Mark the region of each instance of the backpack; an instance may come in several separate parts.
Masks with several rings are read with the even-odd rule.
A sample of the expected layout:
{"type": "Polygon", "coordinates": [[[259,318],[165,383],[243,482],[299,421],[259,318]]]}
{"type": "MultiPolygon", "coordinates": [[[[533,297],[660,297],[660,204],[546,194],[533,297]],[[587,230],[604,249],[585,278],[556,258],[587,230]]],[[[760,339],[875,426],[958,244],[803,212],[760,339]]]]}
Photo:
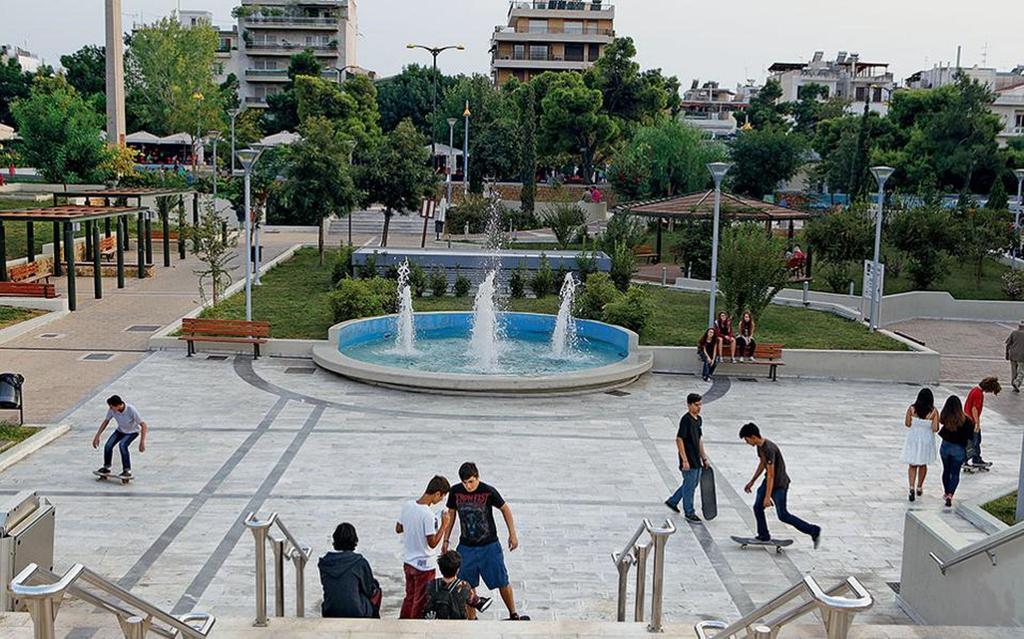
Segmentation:
{"type": "Polygon", "coordinates": [[[427,603],[425,609],[424,619],[461,620],[466,618],[466,597],[460,586],[464,583],[459,580],[453,581],[451,585],[446,585],[442,579],[436,579],[427,586],[427,603]]]}

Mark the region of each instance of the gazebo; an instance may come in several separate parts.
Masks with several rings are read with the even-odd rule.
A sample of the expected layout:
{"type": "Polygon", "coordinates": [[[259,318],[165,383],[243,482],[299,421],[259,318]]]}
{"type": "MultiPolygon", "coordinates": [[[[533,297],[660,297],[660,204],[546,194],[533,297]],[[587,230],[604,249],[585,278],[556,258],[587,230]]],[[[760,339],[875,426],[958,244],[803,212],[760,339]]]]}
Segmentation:
{"type": "MultiPolygon", "coordinates": [[[[662,223],[666,220],[712,220],[714,215],[714,190],[708,190],[678,196],[627,203],[613,209],[615,213],[632,215],[657,219],[656,252],[660,263],[662,254],[662,223]]],[[[720,219],[725,220],[764,222],[770,233],[772,223],[789,221],[789,232],[792,237],[794,221],[811,219],[812,215],[805,212],[722,191],[721,196],[720,219]]]]}

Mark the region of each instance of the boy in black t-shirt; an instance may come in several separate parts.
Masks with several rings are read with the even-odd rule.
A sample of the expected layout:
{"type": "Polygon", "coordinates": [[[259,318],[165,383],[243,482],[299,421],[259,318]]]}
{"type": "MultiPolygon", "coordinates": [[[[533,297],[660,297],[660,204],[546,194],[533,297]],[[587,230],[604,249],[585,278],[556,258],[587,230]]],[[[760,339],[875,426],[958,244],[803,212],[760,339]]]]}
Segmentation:
{"type": "Polygon", "coordinates": [[[509,551],[514,551],[518,546],[518,539],[510,507],[494,488],[480,481],[478,469],[473,462],[464,462],[459,470],[460,484],[451,487],[447,501],[448,515],[443,537],[442,553],[447,552],[450,538],[456,515],[460,524],[460,534],[458,551],[463,561],[458,577],[474,588],[478,587],[481,577],[488,589],[498,589],[509,613],[509,620],[529,620],[529,617],[516,613],[514,597],[497,532],[492,509],[500,509],[509,532],[508,543],[509,551]]]}
{"type": "Polygon", "coordinates": [[[692,393],[687,396],[687,412],[681,418],[676,438],[676,443],[682,482],[677,490],[664,504],[678,514],[681,500],[685,517],[689,522],[701,522],[700,518],[696,515],[694,504],[695,491],[700,482],[702,470],[708,463],[702,436],[702,418],[700,414],[702,406],[702,395],[692,393]]]}

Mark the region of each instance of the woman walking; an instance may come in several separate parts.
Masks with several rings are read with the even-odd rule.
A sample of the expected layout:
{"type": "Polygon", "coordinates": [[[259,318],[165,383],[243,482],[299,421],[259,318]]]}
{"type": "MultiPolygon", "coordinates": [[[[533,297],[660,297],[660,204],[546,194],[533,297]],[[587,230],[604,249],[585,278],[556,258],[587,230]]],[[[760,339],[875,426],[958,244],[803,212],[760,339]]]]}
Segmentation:
{"type": "Polygon", "coordinates": [[[908,430],[901,461],[908,464],[909,500],[914,503],[916,496],[922,496],[924,483],[927,473],[927,465],[935,461],[936,455],[935,434],[939,429],[939,414],[935,407],[933,394],[930,389],[924,388],[919,391],[916,401],[907,410],[905,416],[905,426],[908,430]]]}
{"type": "Polygon", "coordinates": [[[714,327],[709,327],[700,339],[697,346],[699,357],[702,363],[702,379],[706,382],[710,380],[716,368],[720,358],[720,352],[721,344],[714,327]]]}
{"type": "Polygon", "coordinates": [[[754,335],[756,331],[756,324],[752,317],[751,311],[747,310],[743,314],[738,327],[738,333],[736,336],[736,343],[741,361],[747,361],[752,362],[756,361],[754,357],[756,346],[754,335]]]}
{"type": "Polygon", "coordinates": [[[942,480],[945,492],[945,507],[952,507],[952,500],[960,480],[961,469],[966,460],[966,446],[972,441],[976,428],[975,423],[964,413],[962,404],[959,398],[951,395],[946,401],[940,415],[939,420],[942,426],[938,433],[943,440],[940,450],[940,456],[943,466],[942,480]]]}

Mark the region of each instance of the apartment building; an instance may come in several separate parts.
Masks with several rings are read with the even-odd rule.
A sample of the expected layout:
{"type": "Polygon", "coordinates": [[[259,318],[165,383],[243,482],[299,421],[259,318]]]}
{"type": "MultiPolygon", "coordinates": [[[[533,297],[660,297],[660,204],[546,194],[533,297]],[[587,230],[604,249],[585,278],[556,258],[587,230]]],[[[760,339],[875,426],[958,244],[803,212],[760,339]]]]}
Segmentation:
{"type": "Polygon", "coordinates": [[[690,88],[683,93],[681,105],[682,109],[680,117],[683,122],[700,129],[716,138],[732,137],[745,120],[738,113],[749,107],[750,101],[757,93],[760,88],[750,84],[738,86],[734,89],[720,87],[717,81],[709,81],[702,84],[695,79],[690,88]]]}
{"type": "Polygon", "coordinates": [[[24,73],[36,73],[43,64],[42,60],[30,52],[16,45],[0,45],[0,63],[6,65],[10,59],[16,60],[24,73]]]}
{"type": "Polygon", "coordinates": [[[492,55],[491,72],[495,83],[500,86],[513,77],[524,82],[546,71],[584,70],[592,66],[602,54],[603,50],[614,38],[614,21],[615,9],[610,0],[513,0],[509,5],[507,25],[496,27],[492,37],[492,55]]]}
{"type": "Polygon", "coordinates": [[[866,101],[871,110],[883,115],[887,113],[889,100],[895,85],[893,75],[888,69],[888,63],[862,61],[857,53],[839,52],[835,59],[825,60],[823,51],[817,51],[809,62],[775,62],[768,69],[770,76],[781,84],[783,94],[779,102],[797,101],[801,96],[801,87],[812,83],[826,87],[828,97],[838,97],[851,101],[847,109],[852,113],[862,112],[866,101]]]}

